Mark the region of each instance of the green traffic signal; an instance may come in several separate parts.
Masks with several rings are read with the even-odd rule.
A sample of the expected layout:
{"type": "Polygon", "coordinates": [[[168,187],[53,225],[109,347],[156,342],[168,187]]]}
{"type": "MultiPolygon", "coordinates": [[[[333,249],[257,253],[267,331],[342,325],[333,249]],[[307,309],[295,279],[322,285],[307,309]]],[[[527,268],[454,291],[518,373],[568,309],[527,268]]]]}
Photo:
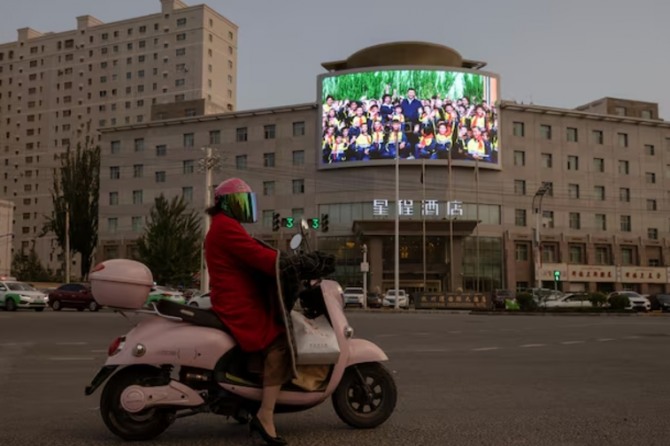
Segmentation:
{"type": "Polygon", "coordinates": [[[555,271],[554,272],[554,280],[558,282],[559,281],[560,281],[561,272],[557,270],[555,271]]]}
{"type": "Polygon", "coordinates": [[[312,218],[311,221],[311,225],[312,229],[317,230],[320,228],[320,219],[318,218],[312,218]]]}

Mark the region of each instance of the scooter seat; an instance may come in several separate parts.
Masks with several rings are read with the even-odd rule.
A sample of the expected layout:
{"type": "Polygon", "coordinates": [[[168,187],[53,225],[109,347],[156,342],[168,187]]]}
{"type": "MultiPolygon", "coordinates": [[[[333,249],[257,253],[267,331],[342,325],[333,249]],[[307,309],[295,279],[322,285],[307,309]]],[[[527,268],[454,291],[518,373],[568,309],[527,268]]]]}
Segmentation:
{"type": "Polygon", "coordinates": [[[166,300],[159,300],[156,305],[157,309],[161,314],[182,319],[183,321],[194,325],[218,329],[228,333],[231,333],[228,328],[218,317],[214,312],[208,309],[201,309],[196,307],[180,304],[166,300]]]}

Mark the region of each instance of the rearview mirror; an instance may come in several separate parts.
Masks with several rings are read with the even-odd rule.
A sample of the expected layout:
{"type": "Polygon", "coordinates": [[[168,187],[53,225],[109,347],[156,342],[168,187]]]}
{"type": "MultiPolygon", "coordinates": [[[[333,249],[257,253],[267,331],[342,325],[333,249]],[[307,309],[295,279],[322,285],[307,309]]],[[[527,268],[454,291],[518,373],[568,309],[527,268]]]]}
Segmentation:
{"type": "Polygon", "coordinates": [[[296,234],[291,238],[289,246],[294,251],[299,249],[302,243],[303,238],[301,234],[296,234]]]}

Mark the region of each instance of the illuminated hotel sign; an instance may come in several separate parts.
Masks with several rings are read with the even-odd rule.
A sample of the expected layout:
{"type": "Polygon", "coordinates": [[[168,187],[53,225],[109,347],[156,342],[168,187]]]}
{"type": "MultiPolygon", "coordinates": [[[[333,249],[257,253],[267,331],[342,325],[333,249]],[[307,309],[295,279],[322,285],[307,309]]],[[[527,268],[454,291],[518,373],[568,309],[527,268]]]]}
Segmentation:
{"type": "MultiPolygon", "coordinates": [[[[440,203],[436,200],[421,200],[421,216],[427,216],[440,217],[440,203]]],[[[383,199],[375,199],[373,202],[373,216],[389,216],[389,200],[383,199]]],[[[414,200],[399,200],[398,204],[398,215],[403,216],[414,216],[414,200]]],[[[446,214],[448,217],[461,216],[463,215],[462,201],[448,201],[446,204],[446,214]]]]}

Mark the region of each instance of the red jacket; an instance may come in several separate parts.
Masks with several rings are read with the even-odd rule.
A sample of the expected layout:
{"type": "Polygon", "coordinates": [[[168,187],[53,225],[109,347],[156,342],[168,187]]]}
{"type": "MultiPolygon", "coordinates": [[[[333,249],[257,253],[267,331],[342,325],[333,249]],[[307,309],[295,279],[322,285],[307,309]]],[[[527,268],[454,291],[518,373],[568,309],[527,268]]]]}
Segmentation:
{"type": "Polygon", "coordinates": [[[238,221],[220,213],[212,217],[211,225],[205,240],[205,255],[210,278],[210,293],[212,308],[230,330],[243,351],[251,352],[263,350],[285,329],[280,323],[280,308],[278,308],[276,272],[277,251],[263,245],[251,237],[238,221]]]}

